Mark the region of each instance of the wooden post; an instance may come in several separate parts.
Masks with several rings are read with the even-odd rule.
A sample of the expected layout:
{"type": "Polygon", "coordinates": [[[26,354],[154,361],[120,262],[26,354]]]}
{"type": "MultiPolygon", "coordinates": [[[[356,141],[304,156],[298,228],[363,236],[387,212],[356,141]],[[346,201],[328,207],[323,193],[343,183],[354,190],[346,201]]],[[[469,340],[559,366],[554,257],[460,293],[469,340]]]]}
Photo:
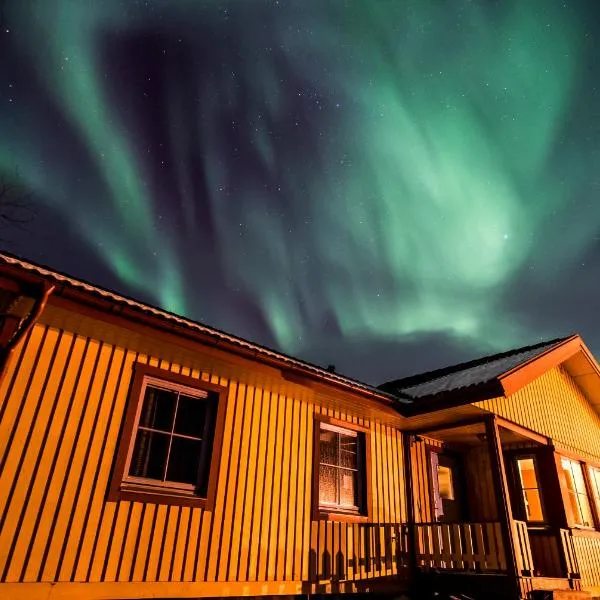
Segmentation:
{"type": "MultiPolygon", "coordinates": [[[[548,490],[560,490],[560,494],[546,494],[551,497],[545,502],[550,502],[556,518],[556,536],[561,564],[565,577],[579,576],[579,569],[576,556],[572,553],[570,534],[570,528],[574,522],[574,518],[569,496],[567,485],[561,462],[561,456],[555,451],[553,446],[548,446],[548,490]]],[[[583,471],[588,497],[593,499],[588,479],[589,475],[584,465],[583,471]]],[[[593,511],[595,509],[594,503],[590,502],[593,511]]]]}
{"type": "Polygon", "coordinates": [[[403,433],[404,443],[404,470],[406,505],[407,525],[409,577],[414,581],[417,574],[417,555],[416,528],[414,512],[414,503],[412,479],[411,440],[414,437],[409,433],[403,433]]]}
{"type": "Polygon", "coordinates": [[[485,421],[486,438],[490,455],[491,468],[495,491],[499,519],[501,527],[508,575],[513,581],[517,599],[521,597],[519,579],[520,575],[515,554],[515,545],[512,523],[512,510],[509,496],[499,431],[495,416],[492,416],[485,421]]]}

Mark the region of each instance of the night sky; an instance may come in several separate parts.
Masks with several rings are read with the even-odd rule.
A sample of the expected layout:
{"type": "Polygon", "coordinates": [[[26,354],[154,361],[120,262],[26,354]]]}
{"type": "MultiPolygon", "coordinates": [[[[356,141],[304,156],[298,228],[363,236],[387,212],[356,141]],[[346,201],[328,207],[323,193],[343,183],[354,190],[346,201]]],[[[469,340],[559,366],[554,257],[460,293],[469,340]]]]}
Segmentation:
{"type": "Polygon", "coordinates": [[[600,354],[600,2],[546,0],[458,1],[427,0],[0,0],[0,174],[20,180],[36,210],[36,218],[24,227],[0,229],[1,249],[321,365],[335,364],[339,372],[373,383],[578,331],[598,357],[600,354]]]}

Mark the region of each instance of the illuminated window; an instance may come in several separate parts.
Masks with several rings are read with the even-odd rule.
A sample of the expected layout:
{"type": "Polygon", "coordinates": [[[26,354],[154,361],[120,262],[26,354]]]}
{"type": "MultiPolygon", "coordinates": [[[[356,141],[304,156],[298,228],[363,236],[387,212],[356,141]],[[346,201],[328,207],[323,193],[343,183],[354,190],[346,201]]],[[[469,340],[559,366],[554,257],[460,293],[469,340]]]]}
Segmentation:
{"type": "Polygon", "coordinates": [[[431,471],[433,487],[433,505],[434,515],[436,520],[444,516],[443,500],[454,500],[455,496],[453,472],[451,467],[440,464],[440,457],[437,452],[431,451],[431,471]]]}
{"type": "Polygon", "coordinates": [[[332,510],[360,514],[362,509],[361,476],[361,456],[364,436],[360,432],[349,430],[325,423],[320,423],[319,442],[319,507],[326,510],[332,510]]]}
{"type": "Polygon", "coordinates": [[[531,457],[517,459],[517,464],[519,476],[519,482],[525,508],[526,520],[535,522],[544,521],[544,516],[542,508],[540,489],[537,478],[534,459],[531,457]]]}
{"type": "Polygon", "coordinates": [[[454,491],[453,482],[452,471],[449,467],[445,466],[438,465],[438,487],[440,498],[443,500],[454,500],[454,491]]]}
{"type": "Polygon", "coordinates": [[[587,492],[581,463],[567,458],[562,458],[561,463],[565,478],[569,496],[569,500],[572,511],[575,524],[587,527],[593,527],[593,520],[587,492]]]}

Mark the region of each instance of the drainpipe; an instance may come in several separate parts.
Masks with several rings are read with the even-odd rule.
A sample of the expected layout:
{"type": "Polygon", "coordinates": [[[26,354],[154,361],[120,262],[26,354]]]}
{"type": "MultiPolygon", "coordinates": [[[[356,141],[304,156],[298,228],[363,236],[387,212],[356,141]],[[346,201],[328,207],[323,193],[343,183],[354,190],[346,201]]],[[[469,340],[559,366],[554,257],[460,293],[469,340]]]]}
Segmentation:
{"type": "Polygon", "coordinates": [[[35,298],[33,307],[12,334],[8,340],[0,349],[0,381],[3,377],[9,360],[16,346],[31,329],[35,324],[41,315],[47,303],[49,296],[56,289],[54,285],[44,282],[40,294],[35,298]]]}

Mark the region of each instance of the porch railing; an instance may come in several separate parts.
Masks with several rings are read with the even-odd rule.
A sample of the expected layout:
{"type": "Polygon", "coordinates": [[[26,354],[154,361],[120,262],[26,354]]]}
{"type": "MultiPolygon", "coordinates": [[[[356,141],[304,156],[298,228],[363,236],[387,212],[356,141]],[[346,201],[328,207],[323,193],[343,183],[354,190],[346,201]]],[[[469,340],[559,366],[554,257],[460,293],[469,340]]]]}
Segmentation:
{"type": "Polygon", "coordinates": [[[567,576],[570,578],[579,578],[580,576],[577,555],[570,530],[560,529],[560,536],[567,572],[567,576]]]}
{"type": "Polygon", "coordinates": [[[391,576],[404,576],[408,568],[408,546],[406,525],[396,524],[353,523],[322,521],[313,521],[311,525],[309,568],[309,577],[312,582],[329,581],[349,581],[391,576]]]}
{"type": "Polygon", "coordinates": [[[426,523],[416,524],[417,566],[423,569],[455,570],[481,572],[502,572],[507,570],[505,549],[503,543],[500,522],[487,522],[485,523],[426,523]]]}
{"type": "Polygon", "coordinates": [[[512,522],[514,543],[515,547],[515,554],[517,570],[520,576],[532,576],[534,568],[529,535],[528,530],[527,523],[522,521],[514,520],[512,522]]]}

